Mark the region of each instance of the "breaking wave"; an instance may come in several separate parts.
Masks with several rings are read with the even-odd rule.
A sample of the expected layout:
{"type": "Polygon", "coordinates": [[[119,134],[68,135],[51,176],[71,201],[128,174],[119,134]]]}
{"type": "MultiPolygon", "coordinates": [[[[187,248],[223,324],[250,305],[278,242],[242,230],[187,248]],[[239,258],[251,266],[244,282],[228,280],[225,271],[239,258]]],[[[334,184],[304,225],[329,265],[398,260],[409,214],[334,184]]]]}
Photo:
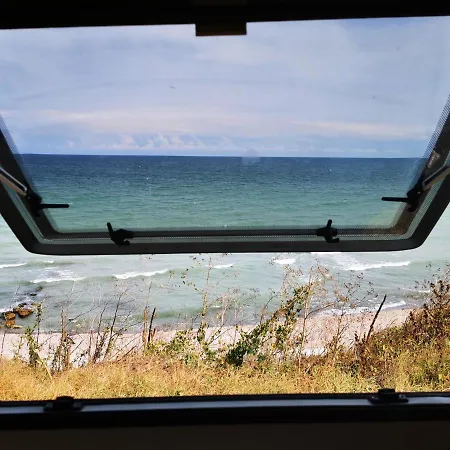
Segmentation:
{"type": "Polygon", "coordinates": [[[166,269],[162,270],[159,270],[151,272],[129,272],[122,274],[118,274],[114,275],[114,278],[121,280],[122,280],[139,277],[151,277],[158,274],[163,274],[167,273],[170,269],[166,269]]]}

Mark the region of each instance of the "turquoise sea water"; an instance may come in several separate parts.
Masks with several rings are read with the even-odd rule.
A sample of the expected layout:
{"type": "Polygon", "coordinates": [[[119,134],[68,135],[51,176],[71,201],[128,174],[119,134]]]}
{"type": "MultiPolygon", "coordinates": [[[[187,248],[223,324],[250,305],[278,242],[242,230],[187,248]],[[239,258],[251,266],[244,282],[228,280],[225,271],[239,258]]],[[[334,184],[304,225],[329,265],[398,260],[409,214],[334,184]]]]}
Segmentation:
{"type": "Polygon", "coordinates": [[[23,163],[43,198],[71,204],[69,210],[55,210],[51,212],[57,227],[63,230],[86,229],[105,229],[107,221],[111,221],[118,227],[132,228],[171,227],[207,227],[300,226],[325,224],[330,217],[337,226],[354,225],[389,225],[398,209],[398,204],[379,201],[383,195],[405,194],[420,163],[420,159],[267,158],[209,157],[23,155],[23,163]]]}
{"type": "MultiPolygon", "coordinates": [[[[404,195],[421,161],[412,159],[218,158],[24,155],[24,165],[45,201],[70,203],[70,209],[56,211],[51,218],[59,229],[104,229],[109,220],[117,227],[136,229],[153,227],[294,226],[325,224],[330,217],[336,225],[388,225],[395,217],[399,205],[379,202],[382,195],[404,195]]],[[[70,302],[72,317],[103,305],[121,295],[125,308],[132,308],[137,319],[147,302],[157,307],[159,322],[172,322],[199,311],[202,295],[189,284],[194,281],[200,287],[205,286],[209,266],[211,303],[219,311],[219,296],[234,304],[237,300],[247,321],[251,321],[273,294],[279,290],[288,267],[298,270],[300,279],[306,280],[311,267],[320,264],[345,283],[363,273],[365,290],[371,282],[379,297],[372,293],[363,300],[362,306],[375,308],[383,294],[388,293],[387,307],[400,307],[416,304],[418,300],[410,295],[415,283],[422,280],[435,269],[444,267],[448,259],[450,214],[446,212],[426,243],[420,249],[391,253],[250,254],[203,255],[194,259],[192,255],[61,257],[31,255],[24,250],[4,222],[0,220],[0,308],[7,308],[14,302],[39,298],[44,302],[46,328],[56,327],[62,302],[70,302]]]]}

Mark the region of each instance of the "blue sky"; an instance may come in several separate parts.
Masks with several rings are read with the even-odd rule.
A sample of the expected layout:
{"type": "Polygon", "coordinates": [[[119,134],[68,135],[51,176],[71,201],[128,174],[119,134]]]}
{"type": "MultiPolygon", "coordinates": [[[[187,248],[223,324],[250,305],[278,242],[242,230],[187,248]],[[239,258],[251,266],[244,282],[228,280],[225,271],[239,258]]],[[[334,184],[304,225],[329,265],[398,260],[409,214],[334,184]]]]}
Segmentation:
{"type": "Polygon", "coordinates": [[[127,27],[99,29],[29,30],[0,31],[0,111],[20,151],[37,153],[226,155],[293,156],[401,157],[422,155],[450,92],[450,20],[446,18],[332,21],[295,23],[249,24],[247,37],[196,38],[193,26],[159,27],[127,27]]]}

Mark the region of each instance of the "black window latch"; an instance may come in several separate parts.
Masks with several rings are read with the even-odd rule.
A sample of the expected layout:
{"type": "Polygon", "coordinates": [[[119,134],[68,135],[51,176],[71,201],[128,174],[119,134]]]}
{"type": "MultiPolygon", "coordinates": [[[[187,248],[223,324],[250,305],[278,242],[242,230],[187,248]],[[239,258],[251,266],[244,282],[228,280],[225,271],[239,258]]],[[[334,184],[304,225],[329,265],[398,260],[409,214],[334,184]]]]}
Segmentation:
{"type": "Polygon", "coordinates": [[[338,233],[338,230],[332,227],[332,221],[330,218],[327,223],[326,227],[320,228],[316,231],[316,235],[319,236],[324,237],[327,243],[336,243],[340,242],[340,239],[336,237],[338,233]]]}
{"type": "Polygon", "coordinates": [[[134,232],[122,229],[121,229],[114,231],[111,224],[108,221],[107,226],[110,238],[115,244],[119,246],[130,245],[130,243],[128,239],[132,239],[134,236],[134,232]]]}

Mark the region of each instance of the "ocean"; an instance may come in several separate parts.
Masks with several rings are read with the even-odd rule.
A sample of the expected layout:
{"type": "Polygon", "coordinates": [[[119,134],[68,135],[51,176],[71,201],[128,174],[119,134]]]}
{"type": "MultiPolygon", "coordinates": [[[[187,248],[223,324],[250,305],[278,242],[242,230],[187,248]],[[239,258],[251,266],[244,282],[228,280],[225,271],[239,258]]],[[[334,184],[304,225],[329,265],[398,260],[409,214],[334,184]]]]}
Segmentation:
{"type": "MultiPolygon", "coordinates": [[[[146,156],[90,156],[22,155],[25,168],[46,202],[69,202],[70,209],[51,212],[54,223],[60,230],[105,229],[108,221],[116,228],[136,229],[154,227],[239,227],[324,225],[330,217],[335,225],[390,225],[399,209],[397,204],[380,202],[381,195],[404,195],[421,161],[416,159],[256,158],[146,156]]],[[[157,255],[60,257],[29,254],[23,248],[0,217],[0,309],[7,309],[13,304],[23,301],[42,301],[44,308],[43,327],[50,330],[58,327],[62,305],[69,309],[69,317],[82,328],[88,327],[91,317],[107,305],[108,315],[119,297],[124,315],[138,322],[146,305],[157,310],[157,323],[162,326],[188,320],[199,313],[206,287],[213,320],[227,303],[229,315],[247,322],[254,322],[267,302],[275,306],[287,272],[299,283],[307,281],[312,268],[323,266],[341,286],[347,283],[360,283],[358,307],[376,309],[383,295],[387,294],[386,308],[416,307],[427,293],[415,284],[444,269],[448,261],[450,212],[446,211],[424,246],[414,250],[390,253],[317,253],[194,255],[157,255]]],[[[331,280],[327,298],[314,300],[319,303],[334,296],[331,280]]]]}

